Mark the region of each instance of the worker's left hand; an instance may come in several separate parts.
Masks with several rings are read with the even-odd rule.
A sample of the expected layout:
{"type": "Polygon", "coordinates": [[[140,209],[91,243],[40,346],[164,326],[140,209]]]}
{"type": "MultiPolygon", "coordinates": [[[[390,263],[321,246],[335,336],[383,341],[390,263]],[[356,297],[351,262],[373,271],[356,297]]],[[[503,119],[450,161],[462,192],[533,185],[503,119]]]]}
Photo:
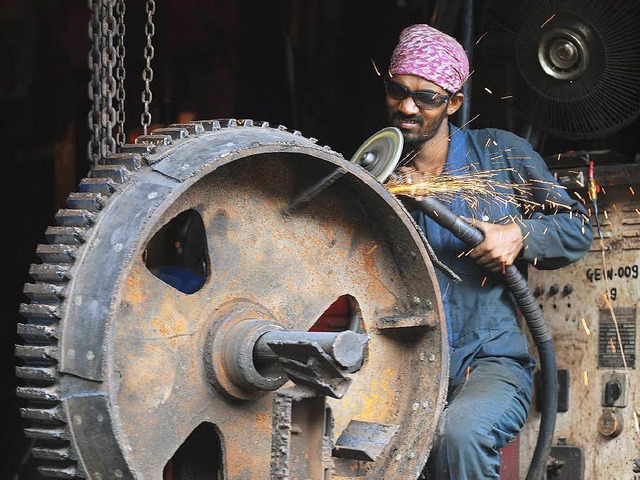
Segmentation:
{"type": "Polygon", "coordinates": [[[523,247],[523,238],[520,227],[516,223],[511,223],[503,225],[465,218],[470,223],[484,233],[484,241],[477,246],[468,255],[475,259],[478,264],[496,273],[504,273],[506,266],[512,265],[518,255],[523,247]]]}

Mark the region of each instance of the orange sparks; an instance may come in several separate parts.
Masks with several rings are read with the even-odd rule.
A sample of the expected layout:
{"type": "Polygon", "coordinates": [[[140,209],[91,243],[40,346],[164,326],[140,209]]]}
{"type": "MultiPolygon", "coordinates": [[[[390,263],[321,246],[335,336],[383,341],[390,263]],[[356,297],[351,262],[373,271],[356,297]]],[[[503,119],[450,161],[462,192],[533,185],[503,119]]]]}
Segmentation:
{"type": "Polygon", "coordinates": [[[588,326],[584,317],[580,320],[582,321],[582,325],[586,334],[589,335],[591,334],[591,332],[588,326]]]}
{"type": "Polygon", "coordinates": [[[638,215],[640,215],[640,210],[639,210],[636,208],[635,210],[638,215]]]}
{"type": "Polygon", "coordinates": [[[375,251],[378,247],[378,245],[376,244],[372,246],[366,253],[366,255],[369,255],[375,251]]]}
{"type": "Polygon", "coordinates": [[[492,92],[489,88],[485,87],[484,90],[488,92],[490,94],[492,94],[492,92]]]}
{"type": "Polygon", "coordinates": [[[481,287],[485,287],[484,286],[486,282],[487,278],[486,276],[484,277],[483,278],[481,283],[481,287]]]}
{"type": "Polygon", "coordinates": [[[555,13],[551,15],[540,27],[541,28],[542,28],[555,17],[556,14],[555,13]]]}
{"type": "Polygon", "coordinates": [[[630,186],[629,189],[632,195],[635,195],[635,191],[634,191],[633,187],[630,186]]]}
{"type": "Polygon", "coordinates": [[[499,169],[483,171],[470,171],[466,169],[459,171],[454,171],[439,175],[427,174],[418,172],[408,167],[385,183],[385,187],[394,195],[403,195],[413,197],[437,197],[445,199],[451,199],[459,195],[470,207],[475,207],[481,199],[491,200],[501,204],[532,203],[526,195],[526,191],[530,186],[526,184],[516,184],[500,181],[497,176],[500,172],[512,169],[499,169]]]}
{"type": "Polygon", "coordinates": [[[513,95],[508,95],[501,97],[501,100],[504,100],[513,98],[513,95]]]}
{"type": "Polygon", "coordinates": [[[608,337],[610,338],[608,339],[610,348],[613,353],[616,353],[617,351],[615,344],[612,337],[608,337]]]}
{"type": "Polygon", "coordinates": [[[588,370],[587,372],[586,369],[583,373],[583,378],[584,384],[585,386],[589,386],[588,370]]]}
{"type": "Polygon", "coordinates": [[[487,35],[488,31],[484,33],[478,38],[477,42],[476,40],[476,45],[478,45],[483,38],[487,35]]]}
{"type": "Polygon", "coordinates": [[[467,366],[465,378],[465,380],[468,380],[470,375],[471,367],[469,366],[467,366]]]}
{"type": "Polygon", "coordinates": [[[371,58],[371,62],[374,69],[377,75],[377,76],[381,76],[381,75],[376,65],[374,60],[372,59],[371,58]]]}

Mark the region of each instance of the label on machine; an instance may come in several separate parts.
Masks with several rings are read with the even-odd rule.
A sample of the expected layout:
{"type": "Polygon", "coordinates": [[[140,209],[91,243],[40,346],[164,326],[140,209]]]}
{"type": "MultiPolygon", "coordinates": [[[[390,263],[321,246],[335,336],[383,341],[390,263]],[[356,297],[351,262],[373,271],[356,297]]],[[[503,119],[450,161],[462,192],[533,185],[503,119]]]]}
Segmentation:
{"type": "Polygon", "coordinates": [[[615,323],[613,318],[609,309],[600,309],[599,322],[598,351],[598,368],[624,368],[623,354],[628,368],[635,368],[636,350],[636,308],[632,307],[620,307],[614,309],[615,316],[618,326],[623,352],[621,350],[615,323]]]}

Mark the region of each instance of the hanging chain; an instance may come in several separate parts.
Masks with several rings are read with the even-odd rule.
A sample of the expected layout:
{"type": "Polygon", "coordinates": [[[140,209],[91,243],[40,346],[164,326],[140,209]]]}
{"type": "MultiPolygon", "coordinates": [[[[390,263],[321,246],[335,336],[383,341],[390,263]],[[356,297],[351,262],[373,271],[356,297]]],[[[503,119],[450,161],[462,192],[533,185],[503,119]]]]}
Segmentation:
{"type": "Polygon", "coordinates": [[[153,79],[153,71],[151,67],[151,61],[154,56],[154,48],[152,42],[152,38],[155,32],[155,26],[153,22],[153,16],[156,6],[154,0],[146,0],[147,23],[145,25],[145,31],[147,42],[144,51],[145,66],[143,70],[142,76],[145,86],[141,96],[144,108],[141,118],[141,122],[143,129],[143,134],[147,135],[147,130],[151,123],[151,114],[149,109],[152,98],[152,92],[150,88],[150,84],[153,79]]]}
{"type": "Polygon", "coordinates": [[[119,147],[123,146],[126,142],[125,121],[125,102],[126,94],[124,86],[126,72],[124,63],[126,52],[124,41],[125,37],[125,24],[124,20],[125,10],[125,0],[116,0],[117,29],[116,33],[117,37],[117,56],[116,71],[117,89],[116,94],[117,106],[116,121],[117,125],[116,142],[119,147]]]}
{"type": "Polygon", "coordinates": [[[117,25],[114,13],[114,6],[115,0],[102,0],[102,31],[103,37],[102,66],[101,70],[102,76],[102,104],[101,125],[103,135],[101,141],[101,154],[104,159],[108,153],[115,153],[116,149],[116,143],[113,132],[116,122],[116,112],[113,106],[113,100],[116,95],[116,81],[114,75],[114,68],[117,62],[116,57],[116,50],[114,46],[114,36],[117,29],[117,25]]]}
{"type": "Polygon", "coordinates": [[[89,0],[88,4],[91,11],[91,15],[88,27],[88,34],[91,41],[91,47],[88,57],[88,65],[90,73],[90,79],[88,85],[88,96],[91,103],[91,108],[88,114],[88,123],[90,134],[87,151],[89,161],[94,165],[98,164],[100,156],[101,132],[101,111],[102,107],[101,84],[101,58],[102,40],[101,5],[101,0],[89,0]]]}

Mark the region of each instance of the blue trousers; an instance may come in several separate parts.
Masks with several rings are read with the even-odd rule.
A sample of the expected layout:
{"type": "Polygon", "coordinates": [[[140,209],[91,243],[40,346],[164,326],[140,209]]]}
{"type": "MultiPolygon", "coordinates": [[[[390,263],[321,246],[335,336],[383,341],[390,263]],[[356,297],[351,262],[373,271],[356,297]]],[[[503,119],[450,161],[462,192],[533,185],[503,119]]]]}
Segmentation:
{"type": "Polygon", "coordinates": [[[427,464],[426,473],[428,480],[468,480],[499,479],[500,456],[498,450],[516,436],[526,421],[531,400],[532,368],[526,367],[511,359],[495,357],[478,359],[467,379],[455,385],[450,386],[448,400],[439,424],[439,431],[427,464]]]}

